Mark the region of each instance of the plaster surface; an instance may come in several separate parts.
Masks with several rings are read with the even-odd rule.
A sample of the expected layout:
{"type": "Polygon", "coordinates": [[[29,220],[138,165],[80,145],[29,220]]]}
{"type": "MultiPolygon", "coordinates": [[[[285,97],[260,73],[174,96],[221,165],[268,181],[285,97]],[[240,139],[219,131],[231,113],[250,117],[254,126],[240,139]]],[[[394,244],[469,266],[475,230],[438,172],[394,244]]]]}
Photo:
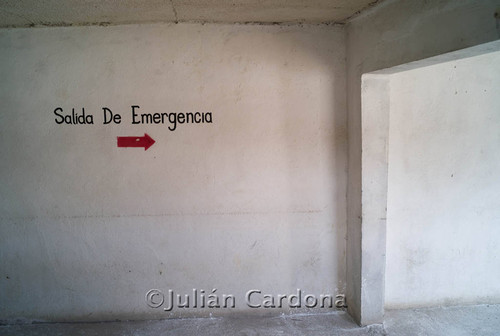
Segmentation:
{"type": "Polygon", "coordinates": [[[459,53],[463,58],[396,73],[390,76],[390,117],[388,173],[386,275],[385,305],[389,308],[476,303],[500,303],[500,285],[497,280],[500,276],[500,250],[497,243],[500,239],[500,180],[496,177],[500,168],[500,138],[497,131],[500,127],[500,118],[498,114],[500,79],[500,41],[472,48],[470,55],[466,50],[459,53]],[[474,49],[485,50],[485,54],[475,55],[474,49]]]}
{"type": "Polygon", "coordinates": [[[299,290],[317,295],[342,293],[345,287],[346,137],[344,30],[333,27],[293,26],[288,27],[179,24],[151,25],[0,30],[0,99],[3,105],[0,117],[0,216],[0,316],[2,320],[90,321],[220,315],[245,312],[272,315],[305,309],[278,308],[256,310],[245,305],[245,291],[256,288],[271,294],[293,294],[299,290]],[[237,296],[235,309],[178,309],[168,312],[146,306],[145,293],[153,288],[191,294],[192,288],[237,296]],[[165,124],[131,124],[131,105],[140,105],[140,112],[212,112],[213,123],[178,125],[174,132],[165,124]],[[53,111],[60,106],[69,114],[72,108],[94,115],[94,125],[57,124],[53,111]],[[117,148],[117,136],[140,136],[147,132],[156,142],[148,151],[138,148],[117,148]],[[102,106],[122,115],[121,124],[103,125],[102,106]]]}
{"type": "MultiPolygon", "coordinates": [[[[369,302],[363,302],[362,296],[363,286],[362,259],[371,259],[370,255],[364,255],[362,251],[363,239],[370,239],[369,235],[363,235],[362,212],[362,193],[361,132],[362,128],[361,113],[361,78],[362,74],[414,61],[495,40],[500,37],[497,20],[495,14],[498,8],[498,0],[488,0],[479,2],[470,0],[454,1],[439,1],[387,0],[350,21],[346,26],[347,60],[347,76],[349,160],[348,198],[347,271],[347,292],[349,311],[360,323],[364,324],[383,321],[383,306],[379,306],[377,313],[367,315],[362,306],[371,307],[369,302]]],[[[374,271],[384,267],[384,262],[379,258],[379,264],[370,266],[374,271]]]]}

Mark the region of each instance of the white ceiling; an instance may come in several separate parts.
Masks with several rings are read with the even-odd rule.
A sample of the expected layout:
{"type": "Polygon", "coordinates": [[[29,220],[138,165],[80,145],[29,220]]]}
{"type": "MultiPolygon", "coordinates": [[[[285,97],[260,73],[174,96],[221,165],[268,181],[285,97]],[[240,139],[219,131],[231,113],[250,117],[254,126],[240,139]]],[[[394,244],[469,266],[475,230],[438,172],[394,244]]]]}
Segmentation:
{"type": "Polygon", "coordinates": [[[379,2],[379,0],[0,0],[0,27],[53,26],[115,24],[158,22],[177,22],[260,23],[341,23],[365,8],[379,2]]]}

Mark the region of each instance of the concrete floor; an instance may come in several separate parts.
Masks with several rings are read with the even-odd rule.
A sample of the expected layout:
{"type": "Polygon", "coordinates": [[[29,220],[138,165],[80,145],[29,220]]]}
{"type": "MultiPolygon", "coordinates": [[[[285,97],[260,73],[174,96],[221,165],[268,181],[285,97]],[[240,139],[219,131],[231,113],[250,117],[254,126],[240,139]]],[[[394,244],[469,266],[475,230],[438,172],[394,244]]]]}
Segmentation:
{"type": "Polygon", "coordinates": [[[376,336],[380,335],[424,336],[500,335],[500,305],[482,305],[476,306],[419,309],[387,311],[385,325],[375,325],[361,328],[357,326],[345,312],[316,315],[291,315],[279,317],[180,319],[149,321],[92,323],[61,323],[0,326],[0,335],[24,335],[31,336],[54,335],[104,335],[108,336],[149,335],[207,335],[211,336],[230,335],[262,336],[279,335],[318,335],[376,336]]]}
{"type": "Polygon", "coordinates": [[[496,336],[500,335],[500,305],[477,305],[475,306],[449,307],[401,310],[390,310],[385,313],[386,316],[384,325],[387,335],[424,336],[469,336],[473,335],[488,336],[496,336]]]}

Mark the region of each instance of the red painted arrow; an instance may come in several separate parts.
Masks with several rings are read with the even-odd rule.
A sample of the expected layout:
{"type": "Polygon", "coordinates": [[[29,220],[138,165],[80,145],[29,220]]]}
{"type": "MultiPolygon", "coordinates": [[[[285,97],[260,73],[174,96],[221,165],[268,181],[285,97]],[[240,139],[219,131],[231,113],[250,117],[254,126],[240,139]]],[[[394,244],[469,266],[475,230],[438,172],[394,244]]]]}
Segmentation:
{"type": "Polygon", "coordinates": [[[143,137],[133,137],[135,136],[127,137],[117,137],[117,146],[120,147],[144,147],[144,150],[146,150],[154,144],[156,142],[149,135],[145,133],[143,137]]]}

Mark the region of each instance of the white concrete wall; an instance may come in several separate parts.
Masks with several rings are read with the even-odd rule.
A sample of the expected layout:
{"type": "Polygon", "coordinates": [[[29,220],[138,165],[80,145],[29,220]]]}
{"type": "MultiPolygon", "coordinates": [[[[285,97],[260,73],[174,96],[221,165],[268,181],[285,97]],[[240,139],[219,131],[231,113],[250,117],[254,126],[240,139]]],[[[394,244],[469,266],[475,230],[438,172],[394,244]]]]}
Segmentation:
{"type": "MultiPolygon", "coordinates": [[[[390,117],[389,138],[385,306],[395,308],[448,304],[500,302],[500,201],[500,112],[500,51],[396,73],[390,77],[390,117]]],[[[496,48],[500,50],[500,42],[496,48]]]]}
{"type": "MultiPolygon", "coordinates": [[[[254,312],[243,303],[245,291],[254,288],[275,294],[295,293],[297,288],[315,294],[343,292],[345,284],[346,144],[345,60],[344,30],[336,27],[161,24],[130,26],[0,30],[0,100],[2,104],[0,116],[0,319],[85,320],[130,319],[254,312]],[[171,314],[147,307],[143,296],[151,287],[188,294],[194,288],[237,296],[237,309],[174,310],[171,314]],[[140,105],[142,113],[212,111],[213,124],[179,125],[173,133],[164,125],[131,125],[130,105],[140,105]],[[66,110],[83,107],[95,117],[95,125],[56,125],[53,110],[60,106],[66,110]],[[116,148],[116,136],[141,135],[146,132],[157,141],[149,150],[116,148]],[[120,125],[102,125],[101,107],[105,106],[123,115],[120,125]]],[[[259,313],[275,313],[288,310],[266,309],[259,313]]]]}
{"type": "Polygon", "coordinates": [[[371,264],[372,275],[362,271],[362,253],[372,253],[362,249],[362,239],[373,239],[371,235],[362,235],[361,172],[361,74],[429,57],[495,40],[500,37],[497,20],[494,15],[498,7],[498,0],[485,0],[481,1],[469,0],[450,1],[430,0],[386,0],[352,20],[346,25],[347,65],[348,138],[349,145],[348,154],[348,185],[347,283],[347,296],[350,313],[362,324],[381,322],[383,317],[383,300],[371,301],[365,295],[369,293],[376,295],[384,287],[383,279],[370,283],[363,279],[376,277],[376,273],[384,264],[384,251],[379,251],[369,258],[377,258],[378,265],[371,264]],[[377,305],[379,309],[363,311],[363,306],[367,307],[377,305]],[[366,284],[376,284],[369,289],[366,284]]]}

